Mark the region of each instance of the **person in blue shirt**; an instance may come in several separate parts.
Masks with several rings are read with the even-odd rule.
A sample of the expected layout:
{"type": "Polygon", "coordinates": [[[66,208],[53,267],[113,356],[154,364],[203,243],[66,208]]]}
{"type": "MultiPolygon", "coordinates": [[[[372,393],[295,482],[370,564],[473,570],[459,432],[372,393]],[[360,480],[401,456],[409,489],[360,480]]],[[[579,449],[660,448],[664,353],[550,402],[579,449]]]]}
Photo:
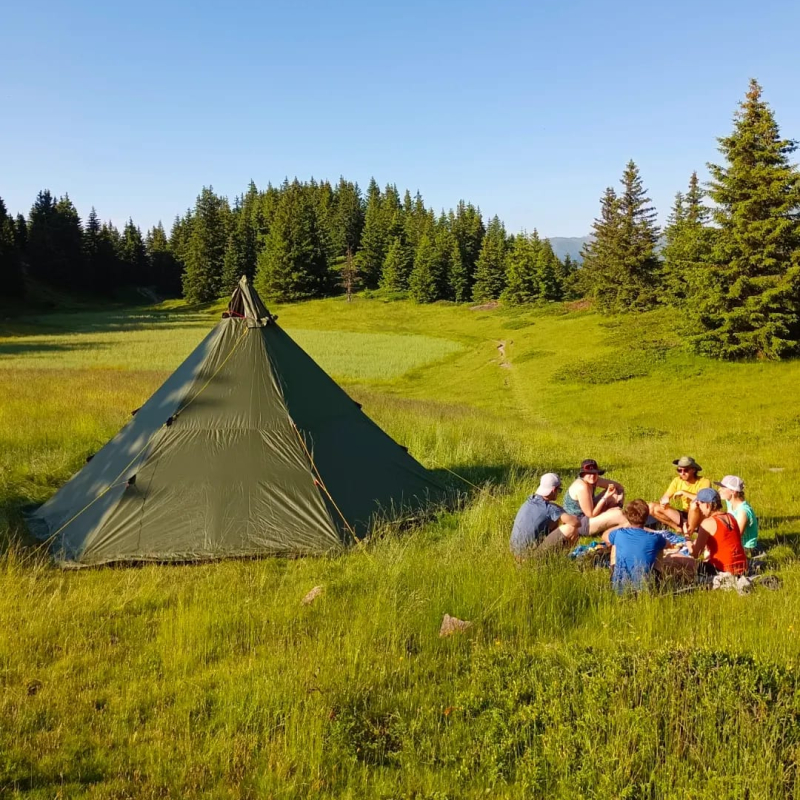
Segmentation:
{"type": "Polygon", "coordinates": [[[639,591],[649,585],[658,575],[664,549],[669,545],[666,537],[659,533],[644,528],[649,512],[649,505],[645,500],[637,499],[627,504],[623,510],[629,525],[606,532],[603,536],[603,540],[612,547],[612,587],[619,593],[632,590],[639,591]]]}
{"type": "Polygon", "coordinates": [[[561,488],[561,480],[556,473],[545,473],[541,478],[536,493],[527,498],[519,510],[514,521],[510,543],[510,547],[516,558],[520,561],[536,553],[537,556],[554,549],[561,550],[573,545],[578,541],[579,521],[575,516],[566,513],[563,508],[554,502],[561,488]]]}

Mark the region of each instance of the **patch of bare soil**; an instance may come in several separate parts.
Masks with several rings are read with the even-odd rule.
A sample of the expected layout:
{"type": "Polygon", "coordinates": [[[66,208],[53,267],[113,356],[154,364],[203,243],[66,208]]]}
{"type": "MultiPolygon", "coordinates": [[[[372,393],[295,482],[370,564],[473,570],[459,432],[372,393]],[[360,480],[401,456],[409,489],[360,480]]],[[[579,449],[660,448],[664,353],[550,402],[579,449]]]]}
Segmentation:
{"type": "Polygon", "coordinates": [[[469,309],[475,311],[486,311],[493,310],[497,309],[500,305],[500,301],[491,301],[484,304],[474,306],[469,309]]]}

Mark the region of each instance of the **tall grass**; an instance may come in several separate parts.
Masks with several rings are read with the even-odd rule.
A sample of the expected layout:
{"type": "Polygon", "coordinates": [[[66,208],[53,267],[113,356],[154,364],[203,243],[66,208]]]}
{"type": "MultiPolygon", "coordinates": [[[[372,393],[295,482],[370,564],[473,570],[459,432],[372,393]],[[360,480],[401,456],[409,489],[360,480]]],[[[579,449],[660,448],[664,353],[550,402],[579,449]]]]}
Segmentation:
{"type": "MultiPolygon", "coordinates": [[[[451,469],[481,487],[463,506],[411,531],[380,530],[366,548],[336,559],[239,561],[200,565],[60,572],[15,543],[0,562],[0,794],[31,797],[381,797],[385,798],[570,797],[796,797],[800,748],[798,593],[800,574],[793,555],[800,528],[800,504],[792,483],[799,418],[791,400],[799,364],[717,365],[682,351],[664,314],[618,323],[585,313],[473,312],[459,307],[322,301],[281,309],[281,323],[292,329],[385,337],[362,357],[391,361],[391,348],[415,352],[400,375],[363,360],[339,376],[368,413],[427,465],[452,481],[451,469]],[[542,470],[570,473],[582,457],[596,457],[637,496],[657,497],[672,475],[671,461],[687,451],[713,475],[742,473],[773,554],[783,552],[782,590],[743,596],[715,593],[618,599],[608,589],[607,575],[558,560],[519,567],[508,555],[507,542],[514,514],[542,470]],[[441,640],[437,629],[445,612],[474,622],[467,633],[441,640]],[[310,607],[299,601],[316,584],[325,591],[310,607]],[[636,361],[642,341],[661,355],[636,361]]],[[[119,348],[128,348],[126,335],[148,334],[146,356],[134,347],[118,356],[124,369],[95,369],[91,340],[72,368],[38,369],[31,350],[0,365],[0,530],[18,532],[20,504],[44,499],[141,404],[185,352],[179,310],[119,337],[119,348]]],[[[64,321],[43,319],[25,331],[31,344],[69,336],[64,321]]],[[[319,332],[300,342],[322,361],[339,346],[319,332]]],[[[200,324],[183,335],[201,337],[200,324]]]]}

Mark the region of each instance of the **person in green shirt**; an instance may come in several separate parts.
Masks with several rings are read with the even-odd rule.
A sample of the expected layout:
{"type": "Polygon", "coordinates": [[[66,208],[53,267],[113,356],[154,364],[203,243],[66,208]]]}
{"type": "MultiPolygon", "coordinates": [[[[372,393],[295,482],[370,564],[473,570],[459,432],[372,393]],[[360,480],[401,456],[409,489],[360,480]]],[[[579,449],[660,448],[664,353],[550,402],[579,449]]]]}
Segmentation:
{"type": "Polygon", "coordinates": [[[673,462],[677,470],[677,474],[658,503],[650,503],[650,513],[655,519],[677,532],[689,536],[697,529],[702,519],[694,503],[697,494],[700,490],[711,487],[711,481],[707,478],[698,476],[702,469],[692,456],[683,456],[673,462]]]}
{"type": "Polygon", "coordinates": [[[739,476],[727,475],[721,481],[713,483],[719,487],[719,494],[726,503],[728,512],[732,513],[736,519],[741,532],[742,543],[746,550],[752,550],[757,547],[759,528],[757,516],[752,508],[745,499],[745,483],[739,476]]]}

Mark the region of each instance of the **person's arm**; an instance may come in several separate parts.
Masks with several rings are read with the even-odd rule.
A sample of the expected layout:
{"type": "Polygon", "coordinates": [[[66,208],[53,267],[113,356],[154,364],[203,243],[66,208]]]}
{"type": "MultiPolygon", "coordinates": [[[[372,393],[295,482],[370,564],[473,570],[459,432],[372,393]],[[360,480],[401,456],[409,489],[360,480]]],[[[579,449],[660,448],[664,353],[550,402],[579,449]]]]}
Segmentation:
{"type": "Polygon", "coordinates": [[[712,533],[710,520],[703,520],[698,530],[697,538],[692,542],[687,542],[687,546],[689,550],[689,554],[695,559],[704,552],[709,538],[712,533]]]}
{"type": "Polygon", "coordinates": [[[734,513],[734,517],[739,525],[740,536],[744,539],[745,531],[748,523],[748,519],[746,511],[742,508],[740,508],[734,513]]]}
{"type": "Polygon", "coordinates": [[[599,477],[597,483],[599,487],[607,489],[610,487],[612,487],[615,493],[620,495],[624,494],[624,486],[615,480],[599,477]]]}
{"type": "Polygon", "coordinates": [[[617,529],[614,529],[605,531],[602,535],[602,541],[608,546],[613,546],[616,537],[616,533],[617,529]]]}
{"type": "Polygon", "coordinates": [[[669,486],[667,486],[667,491],[661,496],[661,500],[659,500],[662,506],[669,505],[669,501],[672,500],[672,497],[678,489],[678,478],[673,478],[669,486]]]}
{"type": "Polygon", "coordinates": [[[581,480],[581,484],[577,488],[577,500],[583,513],[587,517],[592,518],[603,511],[608,501],[609,495],[607,491],[594,506],[593,502],[593,496],[591,488],[581,480]]]}

